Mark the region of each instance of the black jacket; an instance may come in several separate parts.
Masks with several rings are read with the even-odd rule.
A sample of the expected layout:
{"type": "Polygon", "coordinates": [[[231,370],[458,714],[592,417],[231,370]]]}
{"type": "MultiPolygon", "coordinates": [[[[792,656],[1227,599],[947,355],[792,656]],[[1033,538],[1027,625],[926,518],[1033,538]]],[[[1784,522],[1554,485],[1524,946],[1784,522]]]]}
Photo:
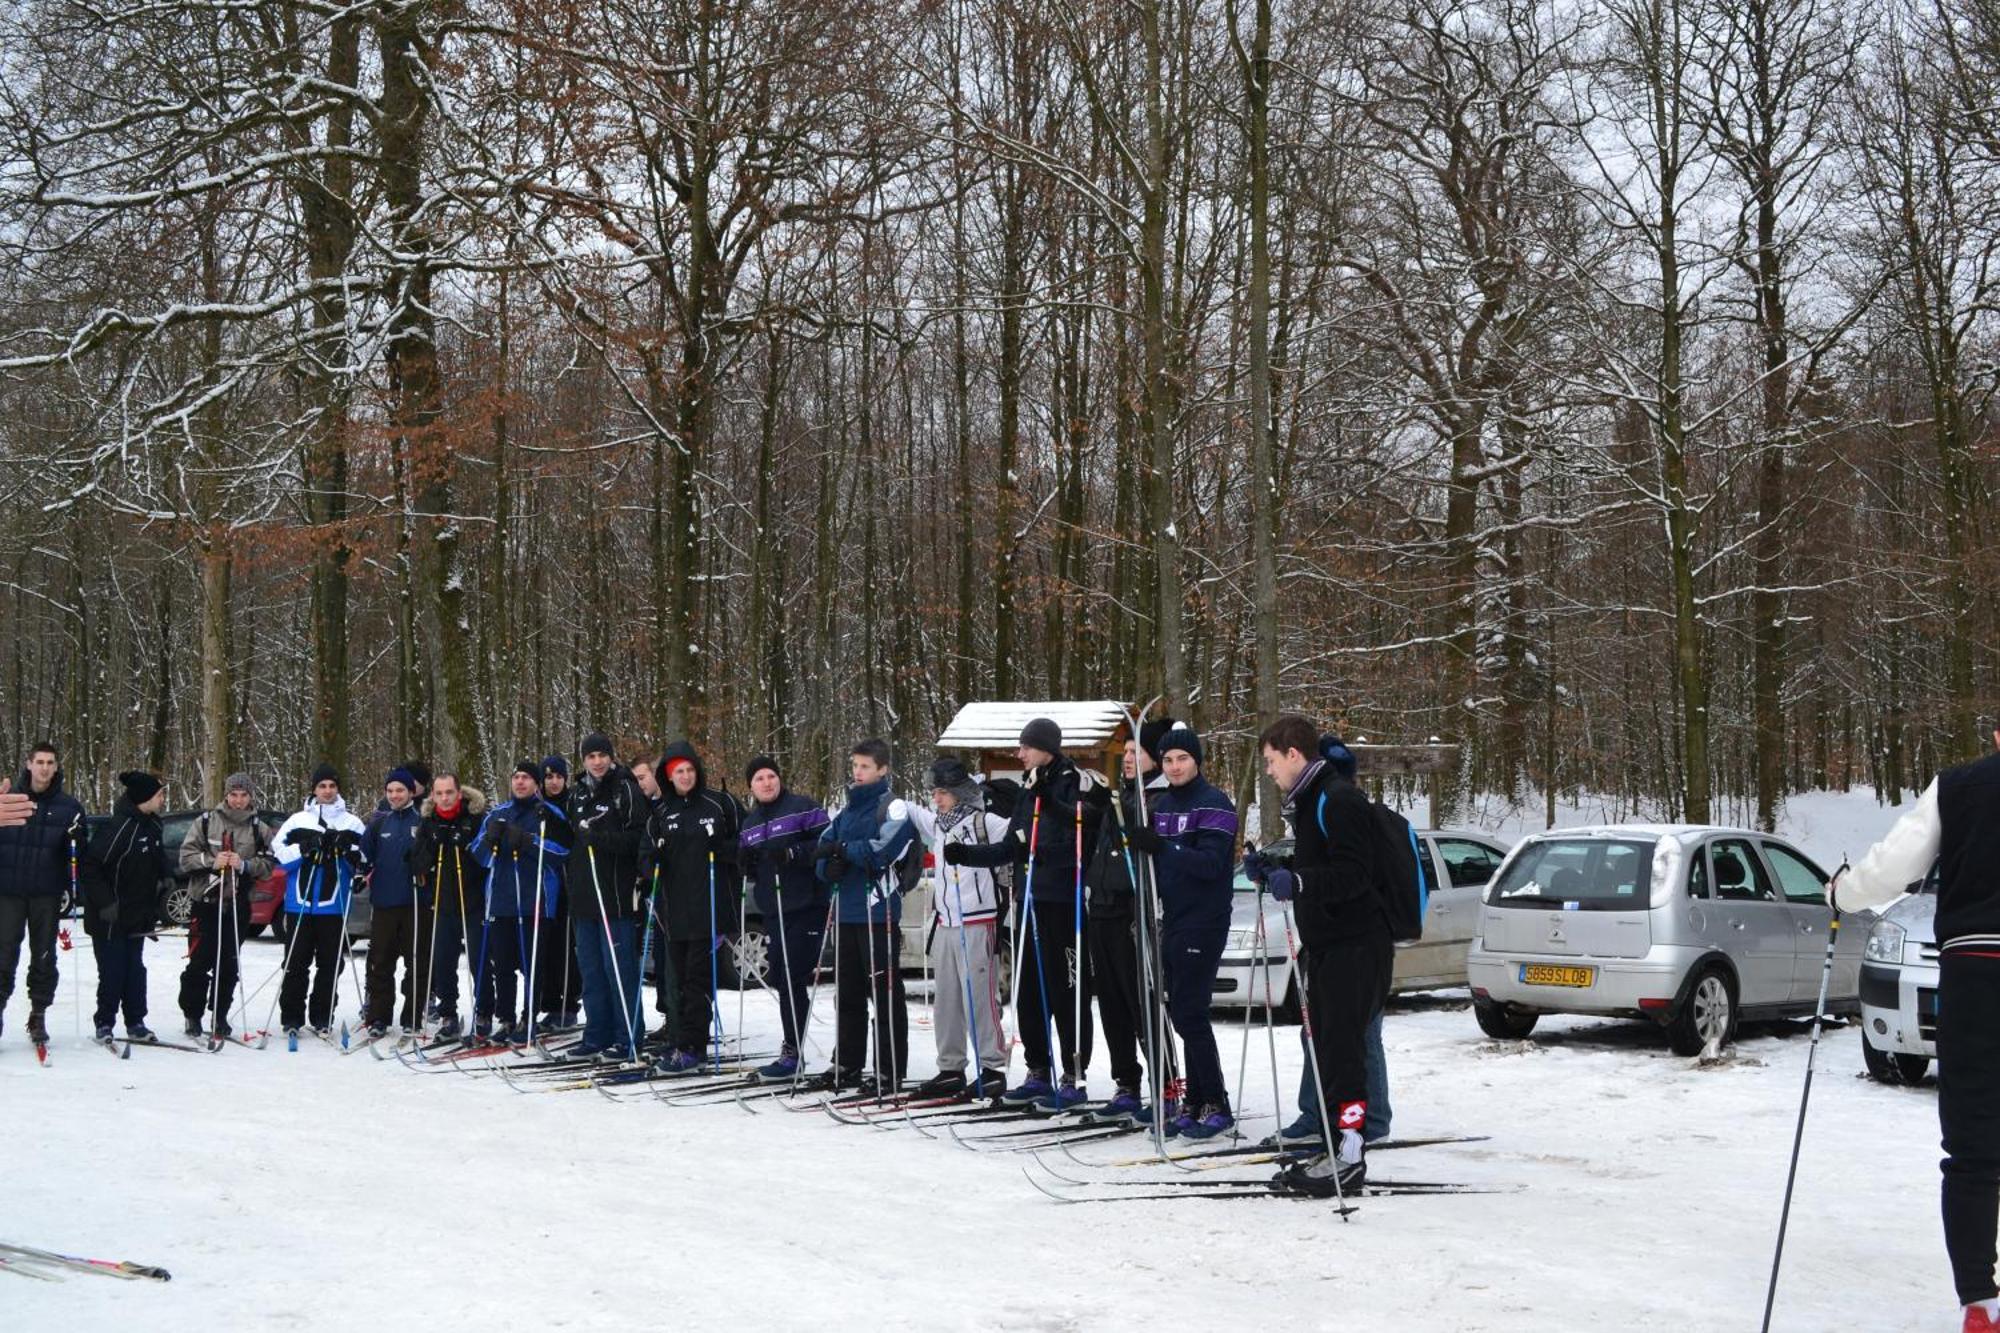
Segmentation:
{"type": "Polygon", "coordinates": [[[162,822],[154,815],[142,812],[122,796],[115,802],[111,819],[100,827],[85,853],[82,874],[85,901],[84,925],[91,936],[145,934],[157,926],[160,883],[172,868],[163,844],[162,822]]]}
{"type": "Polygon", "coordinates": [[[599,894],[603,900],[603,915],[613,920],[636,919],[641,860],[650,808],[638,783],[626,767],[614,764],[601,779],[593,780],[585,769],[565,792],[573,837],[567,881],[572,916],[580,922],[600,921],[599,894]]]}
{"type": "Polygon", "coordinates": [[[1938,775],[1939,859],[1939,887],[1935,923],[1936,940],[1948,946],[2000,951],[2000,752],[1942,772],[1938,775]]]}
{"type": "Polygon", "coordinates": [[[438,811],[434,796],[425,796],[411,854],[411,864],[420,910],[433,910],[446,916],[477,920],[484,916],[483,896],[487,870],[469,850],[480,829],[489,804],[480,789],[462,786],[460,806],[455,816],[448,819],[438,811]]]}
{"type": "Polygon", "coordinates": [[[1367,796],[1352,782],[1339,777],[1326,762],[1317,760],[1285,803],[1285,814],[1296,839],[1291,867],[1298,874],[1295,914],[1302,943],[1309,948],[1392,938],[1379,894],[1375,887],[1377,830],[1367,796]]]}
{"type": "Polygon", "coordinates": [[[702,940],[730,929],[737,918],[740,875],[738,868],[739,811],[732,796],[708,787],[698,754],[683,740],[665,750],[659,772],[662,795],[646,825],[649,854],[642,869],[669,938],[678,941],[702,940]],[[679,758],[689,759],[695,766],[696,784],[686,797],[675,791],[667,774],[667,763],[679,758]]]}
{"type": "MultiPolygon", "coordinates": [[[[1107,804],[1106,817],[1101,820],[1095,847],[1085,874],[1088,914],[1092,919],[1129,920],[1134,913],[1135,891],[1130,872],[1138,867],[1142,858],[1137,849],[1128,849],[1116,815],[1107,804]]],[[[1141,824],[1135,780],[1122,782],[1119,799],[1126,829],[1138,828],[1141,824]]],[[[1163,777],[1153,773],[1147,777],[1149,784],[1146,793],[1149,814],[1153,802],[1166,785],[1163,777]]]]}
{"type": "Polygon", "coordinates": [[[1087,858],[1096,846],[1100,824],[1106,819],[1111,794],[1093,777],[1086,788],[1084,775],[1067,756],[1058,755],[1052,763],[1030,775],[1010,820],[1006,838],[995,844],[970,843],[964,847],[961,863],[995,868],[1013,861],[1015,891],[1029,891],[1037,901],[1074,903],[1078,865],[1078,823],[1082,824],[1081,845],[1087,858]]]}
{"type": "Polygon", "coordinates": [[[0,895],[16,897],[59,896],[69,885],[72,830],[79,841],[79,852],[84,838],[84,808],[64,790],[62,773],[59,769],[46,792],[34,793],[28,772],[24,768],[14,783],[14,792],[29,795],[37,808],[26,825],[0,830],[0,895]]]}

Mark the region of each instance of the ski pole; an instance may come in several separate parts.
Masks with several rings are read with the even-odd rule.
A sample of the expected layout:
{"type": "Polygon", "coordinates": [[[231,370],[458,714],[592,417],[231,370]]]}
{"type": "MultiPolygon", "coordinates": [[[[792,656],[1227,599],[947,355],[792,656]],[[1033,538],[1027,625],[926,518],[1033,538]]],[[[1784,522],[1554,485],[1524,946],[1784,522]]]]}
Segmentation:
{"type": "Polygon", "coordinates": [[[712,1056],[714,1071],[720,1074],[722,1046],[724,1039],[719,1003],[719,937],[717,929],[716,878],[714,851],[711,847],[707,852],[707,886],[709,917],[708,951],[710,959],[711,984],[709,994],[711,1012],[712,1056]]]}
{"type": "Polygon", "coordinates": [[[627,1020],[628,1031],[635,1030],[643,1021],[640,1015],[645,970],[651,965],[653,941],[659,901],[659,864],[655,859],[651,879],[651,890],[646,896],[644,908],[646,919],[643,931],[638,980],[631,1003],[627,1006],[623,993],[619,997],[619,1002],[630,1014],[627,1020]]]}
{"type": "Polygon", "coordinates": [[[318,897],[314,881],[319,866],[316,855],[310,862],[302,861],[308,872],[306,889],[299,896],[301,909],[295,916],[292,930],[287,939],[277,976],[284,978],[272,999],[263,1029],[268,1032],[277,1015],[284,988],[288,983],[291,963],[300,938],[305,932],[306,906],[318,897]]]}
{"type": "MultiPolygon", "coordinates": [[[[979,1036],[980,1030],[972,980],[971,954],[969,949],[962,886],[957,866],[947,863],[951,878],[957,921],[957,932],[961,971],[967,1012],[969,1050],[967,1064],[972,1069],[976,1100],[983,1096],[984,1064],[979,1036]]],[[[940,829],[940,845],[951,841],[948,832],[940,829]]]]}
{"type": "Polygon", "coordinates": [[[1015,1038],[1019,1039],[1023,1026],[1021,1010],[1023,996],[1022,979],[1027,947],[1033,947],[1028,932],[1032,922],[1031,903],[1037,852],[1041,799],[1038,793],[1032,810],[1026,874],[1020,891],[1020,904],[1015,913],[1015,967],[1010,993],[1014,1002],[1016,1021],[1015,1038]]]}
{"type": "MultiPolygon", "coordinates": [[[[1769,1331],[1796,1177],[1822,1024],[1840,924],[1840,911],[1835,907],[1829,923],[1827,942],[1812,1027],[1801,1098],[1788,1170],[1787,1179],[1761,1327],[1764,1333],[1769,1331]]],[[[1834,875],[1834,882],[1849,868],[1845,857],[1842,866],[1834,875]]]]}
{"type": "MultiPolygon", "coordinates": [[[[738,997],[738,1022],[735,1030],[737,1047],[739,1054],[744,1050],[745,1006],[747,988],[744,970],[747,929],[747,904],[748,896],[738,885],[739,909],[739,932],[732,947],[733,969],[738,997]]],[[[765,958],[767,971],[769,954],[767,933],[765,958]]]]}
{"type": "Polygon", "coordinates": [[[638,1063],[640,1048],[632,1013],[633,1005],[626,1004],[626,998],[607,903],[598,874],[594,845],[586,844],[586,857],[609,961],[618,993],[619,1006],[627,1029],[628,1047],[633,1062],[638,1063]]]}
{"type": "Polygon", "coordinates": [[[1075,873],[1072,948],[1074,957],[1073,972],[1073,1024],[1070,1036],[1071,1049],[1069,1059],[1078,1087],[1083,1085],[1085,1078],[1082,1024],[1084,1012],[1084,917],[1083,798],[1080,791],[1075,812],[1075,873]]]}
{"type": "MultiPolygon", "coordinates": [[[[223,924],[224,904],[229,901],[232,893],[231,873],[226,869],[222,874],[218,891],[215,934],[212,949],[213,953],[209,1008],[216,1016],[216,1022],[221,1021],[220,1004],[220,975],[222,970],[223,924]]],[[[222,841],[222,851],[233,853],[233,834],[225,829],[222,841]]]]}
{"type": "MultiPolygon", "coordinates": [[[[71,901],[81,915],[89,912],[81,896],[79,866],[79,844],[81,833],[81,815],[72,820],[69,830],[68,842],[71,901]]],[[[80,974],[73,982],[71,987],[73,999],[73,1037],[80,1038],[81,1028],[81,979],[80,974]]],[[[50,961],[53,967],[55,960],[52,952],[50,961]]]]}
{"type": "Polygon", "coordinates": [[[538,817],[538,841],[535,874],[534,913],[527,985],[527,1042],[532,1046],[535,1036],[535,1019],[538,1006],[537,987],[540,980],[538,968],[546,844],[546,814],[544,810],[538,817]]]}
{"type": "Polygon", "coordinates": [[[1323,1142],[1326,1146],[1326,1158],[1335,1184],[1336,1200],[1343,1223],[1349,1219],[1339,1176],[1340,1165],[1333,1138],[1334,1124],[1328,1112],[1325,1089],[1319,1070],[1318,1047],[1313,1024],[1309,988],[1305,969],[1300,965],[1291,906],[1287,901],[1283,904],[1288,954],[1300,987],[1302,1024],[1312,1055],[1310,1065],[1323,1142]]]}
{"type": "MultiPolygon", "coordinates": [[[[1134,895],[1137,958],[1143,977],[1137,989],[1141,1007],[1149,1089],[1152,1095],[1151,1118],[1156,1150],[1164,1158],[1164,1091],[1159,1046],[1162,1035],[1154,1025],[1150,997],[1150,954],[1149,913],[1146,909],[1145,897],[1135,864],[1122,798],[1113,801],[1114,817],[1117,823],[1123,860],[1134,895]]],[[[1134,785],[1136,790],[1145,777],[1135,763],[1134,785]]]]}

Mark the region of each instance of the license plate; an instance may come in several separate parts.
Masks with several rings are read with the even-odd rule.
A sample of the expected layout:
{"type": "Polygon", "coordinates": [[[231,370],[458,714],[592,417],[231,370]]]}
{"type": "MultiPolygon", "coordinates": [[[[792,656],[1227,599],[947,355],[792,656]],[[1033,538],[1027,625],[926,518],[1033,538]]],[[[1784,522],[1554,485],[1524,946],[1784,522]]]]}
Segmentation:
{"type": "Polygon", "coordinates": [[[1588,988],[1594,984],[1595,968],[1585,966],[1535,965],[1520,965],[1520,979],[1523,984],[1580,988],[1588,988]]]}

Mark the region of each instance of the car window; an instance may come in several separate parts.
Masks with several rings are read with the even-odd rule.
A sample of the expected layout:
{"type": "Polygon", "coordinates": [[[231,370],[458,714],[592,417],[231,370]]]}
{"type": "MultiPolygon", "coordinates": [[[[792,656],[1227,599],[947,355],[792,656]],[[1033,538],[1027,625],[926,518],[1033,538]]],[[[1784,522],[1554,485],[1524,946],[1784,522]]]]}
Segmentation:
{"type": "Polygon", "coordinates": [[[1721,901],[1758,901],[1775,902],[1779,899],[1768,874],[1748,841],[1737,839],[1715,841],[1711,848],[1715,895],[1721,901]]]}
{"type": "Polygon", "coordinates": [[[1467,839],[1438,837],[1433,840],[1451,886],[1455,888],[1478,887],[1488,883],[1504,858],[1503,854],[1484,844],[1467,839]]]}
{"type": "Polygon", "coordinates": [[[1707,868],[1707,858],[1703,849],[1698,848],[1691,858],[1688,876],[1688,893],[1691,898],[1704,899],[1709,898],[1709,880],[1707,868]]]}
{"type": "Polygon", "coordinates": [[[1575,904],[1579,910],[1623,910],[1649,906],[1652,842],[1577,837],[1540,839],[1520,850],[1501,875],[1495,879],[1486,901],[1493,906],[1538,906],[1575,904]]]}
{"type": "Polygon", "coordinates": [[[1825,876],[1817,867],[1789,848],[1777,843],[1764,842],[1763,849],[1786,902],[1825,906],[1825,876]]]}

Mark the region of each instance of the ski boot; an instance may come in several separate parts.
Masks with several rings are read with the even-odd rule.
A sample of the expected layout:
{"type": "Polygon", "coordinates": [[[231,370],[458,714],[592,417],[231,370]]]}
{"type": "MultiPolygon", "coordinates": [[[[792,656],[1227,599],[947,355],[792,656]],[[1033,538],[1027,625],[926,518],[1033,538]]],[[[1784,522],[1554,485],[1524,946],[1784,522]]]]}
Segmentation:
{"type": "Polygon", "coordinates": [[[378,1040],[388,1035],[388,1024],[379,1022],[372,1022],[367,1025],[366,1034],[370,1040],[378,1040]]]}
{"type": "Polygon", "coordinates": [[[1003,1097],[1006,1090],[1006,1076],[1003,1070],[985,1070],[980,1075],[977,1087],[974,1091],[976,1097],[982,1100],[997,1101],[1003,1097]]]}
{"type": "Polygon", "coordinates": [[[94,1030],[94,1039],[98,1044],[109,1046],[113,1044],[114,1038],[114,1030],[111,1024],[97,1024],[94,1030]]]}
{"type": "Polygon", "coordinates": [[[1041,1101],[1051,1095],[1054,1089],[1046,1070],[1030,1069],[1027,1076],[1022,1083],[1003,1092],[1000,1099],[1003,1104],[1012,1107],[1024,1107],[1041,1101]]]}
{"type": "Polygon", "coordinates": [[[964,1073],[958,1070],[941,1070],[931,1078],[920,1083],[913,1089],[913,1097],[923,1099],[955,1096],[965,1091],[967,1085],[964,1073]]]}
{"type": "Polygon", "coordinates": [[[1323,1198],[1355,1195],[1366,1183],[1365,1157],[1358,1156],[1351,1163],[1336,1157],[1330,1159],[1323,1153],[1308,1161],[1294,1164],[1285,1168],[1272,1178],[1271,1186],[1274,1191],[1303,1194],[1323,1198]]]}
{"type": "Polygon", "coordinates": [[[788,1046],[781,1050],[777,1058],[755,1070],[752,1076],[753,1081],[761,1083],[772,1082],[789,1082],[796,1076],[799,1066],[799,1061],[795,1052],[788,1046]]]}
{"type": "Polygon", "coordinates": [[[215,1041],[227,1041],[232,1037],[233,1032],[229,1024],[225,1021],[218,1019],[211,1030],[210,1034],[215,1041]]]}
{"type": "Polygon", "coordinates": [[[49,1039],[44,1009],[38,1008],[31,1010],[26,1027],[26,1032],[31,1044],[47,1045],[49,1039]]]}
{"type": "Polygon", "coordinates": [[[1121,1086],[1114,1096],[1105,1103],[1089,1112],[1087,1118],[1095,1123],[1138,1123],[1144,1108],[1137,1091],[1121,1086]]]}
{"type": "Polygon", "coordinates": [[[1325,1139],[1316,1118],[1302,1114],[1294,1120],[1260,1141],[1259,1147],[1272,1150],[1280,1150],[1299,1147],[1325,1147],[1325,1139]]]}
{"type": "Polygon", "coordinates": [[[460,1019],[455,1014],[443,1018],[439,1023],[434,1034],[435,1039],[441,1041],[459,1038],[463,1031],[460,1019]]]}
{"type": "Polygon", "coordinates": [[[2000,1317],[1990,1312],[1989,1307],[1996,1303],[1988,1301],[1971,1304],[1964,1307],[1962,1333],[1995,1333],[2000,1330],[2000,1317]]]}
{"type": "Polygon", "coordinates": [[[183,1034],[192,1039],[198,1039],[206,1034],[200,1017],[195,1017],[187,1017],[184,1022],[183,1034]]]}
{"type": "Polygon", "coordinates": [[[705,1063],[704,1057],[699,1053],[691,1050],[673,1049],[655,1061],[654,1067],[658,1072],[668,1075],[684,1075],[699,1070],[705,1063]]]}
{"type": "Polygon", "coordinates": [[[143,1022],[137,1023],[128,1022],[126,1026],[126,1034],[128,1041],[143,1043],[156,1043],[158,1039],[155,1033],[145,1026],[143,1022]]]}
{"type": "Polygon", "coordinates": [[[1088,1098],[1084,1089],[1080,1088],[1072,1077],[1065,1076],[1057,1086],[1033,1105],[1032,1109],[1040,1113],[1053,1115],[1066,1114],[1077,1110],[1087,1102],[1088,1098]]]}
{"type": "Polygon", "coordinates": [[[1210,1103],[1204,1105],[1192,1122],[1180,1130],[1180,1136],[1193,1140],[1208,1139],[1227,1132],[1236,1125],[1233,1116],[1225,1104],[1210,1103]]]}

